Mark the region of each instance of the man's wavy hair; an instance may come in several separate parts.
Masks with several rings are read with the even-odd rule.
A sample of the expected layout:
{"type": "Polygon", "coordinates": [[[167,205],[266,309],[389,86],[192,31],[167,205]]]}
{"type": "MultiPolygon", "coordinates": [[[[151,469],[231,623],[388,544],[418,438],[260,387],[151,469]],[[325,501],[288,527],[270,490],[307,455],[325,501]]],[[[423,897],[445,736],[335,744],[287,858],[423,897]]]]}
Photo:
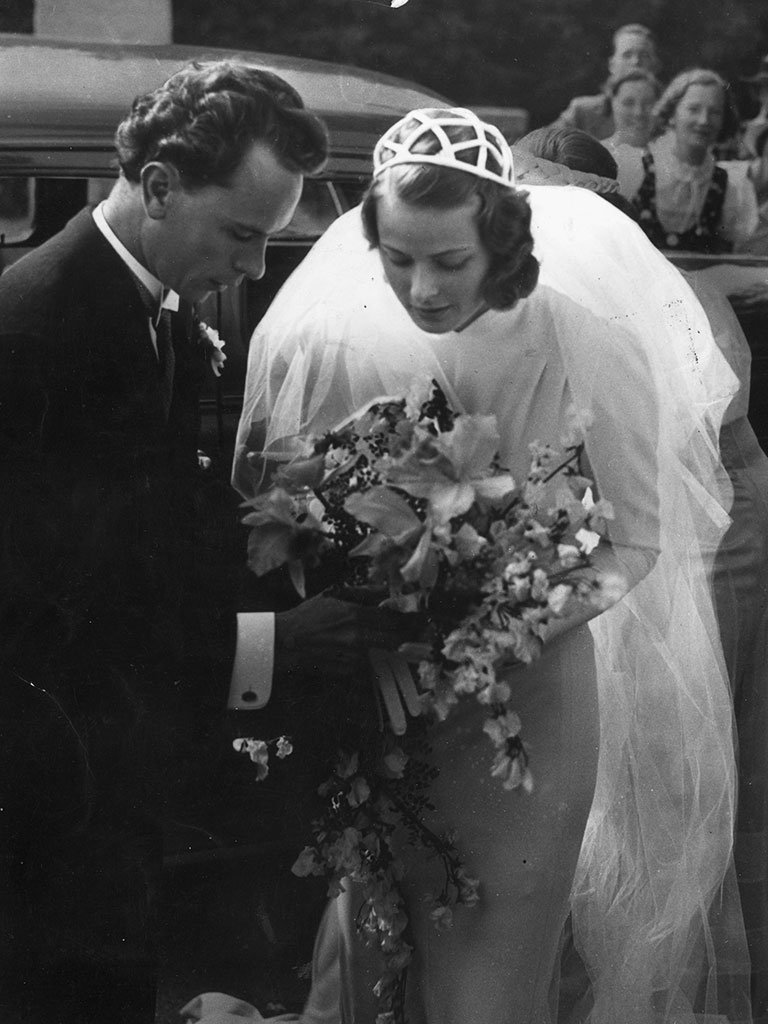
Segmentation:
{"type": "MultiPolygon", "coordinates": [[[[416,206],[447,210],[467,204],[477,195],[480,201],[476,217],[480,240],[490,257],[490,264],[482,289],[483,298],[491,309],[508,309],[533,292],[538,280],[539,265],[532,253],[534,244],[530,229],[531,212],[526,193],[457,169],[432,164],[400,164],[388,168],[371,183],[364,197],[361,211],[365,235],[372,248],[378,248],[377,200],[384,189],[393,189],[396,196],[404,202],[416,206]]],[[[462,126],[443,126],[451,141],[461,141],[474,136],[462,126]]],[[[413,150],[431,154],[438,149],[438,144],[427,132],[413,150]]],[[[406,124],[404,134],[410,129],[406,124]]]]}
{"type": "Polygon", "coordinates": [[[320,171],[328,156],[328,136],[322,120],[304,108],[303,101],[295,89],[277,75],[235,60],[193,63],[181,69],[154,92],[135,98],[129,115],[119,124],[115,137],[119,165],[128,181],[139,183],[142,168],[151,161],[169,162],[178,170],[187,189],[214,184],[226,186],[254,142],[264,141],[284,168],[307,175],[320,171]]]}
{"type": "Polygon", "coordinates": [[[680,73],[668,84],[654,108],[654,115],[657,134],[662,134],[667,130],[677,107],[690,87],[695,85],[708,86],[716,86],[722,89],[724,100],[724,117],[718,141],[730,138],[738,131],[740,123],[739,114],[728,82],[713,70],[701,68],[693,68],[680,73]]]}

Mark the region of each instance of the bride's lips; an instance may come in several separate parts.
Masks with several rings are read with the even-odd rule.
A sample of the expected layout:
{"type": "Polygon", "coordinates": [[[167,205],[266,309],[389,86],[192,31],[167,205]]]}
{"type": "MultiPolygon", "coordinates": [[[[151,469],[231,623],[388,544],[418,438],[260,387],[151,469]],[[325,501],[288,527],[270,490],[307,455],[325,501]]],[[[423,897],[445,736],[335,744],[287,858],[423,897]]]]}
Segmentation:
{"type": "Polygon", "coordinates": [[[450,308],[449,306],[437,307],[433,308],[417,307],[411,306],[410,308],[412,315],[425,319],[436,319],[444,315],[450,308]]]}

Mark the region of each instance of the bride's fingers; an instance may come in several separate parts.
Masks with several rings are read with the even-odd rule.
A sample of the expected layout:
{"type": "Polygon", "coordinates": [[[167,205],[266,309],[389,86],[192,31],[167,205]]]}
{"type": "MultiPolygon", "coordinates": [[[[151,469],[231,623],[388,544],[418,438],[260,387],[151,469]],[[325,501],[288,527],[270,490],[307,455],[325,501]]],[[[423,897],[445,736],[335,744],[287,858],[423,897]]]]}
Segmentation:
{"type": "Polygon", "coordinates": [[[375,686],[380,694],[389,719],[392,730],[396,735],[403,735],[406,730],[406,721],[405,714],[401,701],[397,680],[391,665],[388,651],[373,648],[368,653],[369,662],[373,672],[375,686]]]}
{"type": "Polygon", "coordinates": [[[416,717],[420,715],[422,706],[410,666],[405,658],[397,652],[388,652],[389,663],[399,689],[403,703],[411,716],[416,717]]]}

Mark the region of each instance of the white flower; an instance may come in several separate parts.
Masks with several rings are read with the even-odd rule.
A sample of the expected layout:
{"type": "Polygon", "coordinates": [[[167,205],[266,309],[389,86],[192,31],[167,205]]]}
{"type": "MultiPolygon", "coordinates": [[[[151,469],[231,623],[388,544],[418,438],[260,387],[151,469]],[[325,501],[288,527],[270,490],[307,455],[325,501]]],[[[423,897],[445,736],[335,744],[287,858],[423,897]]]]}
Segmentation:
{"type": "Polygon", "coordinates": [[[591,597],[592,603],[602,610],[608,609],[616,603],[627,593],[628,587],[626,580],[617,573],[607,573],[599,575],[591,597]]]}
{"type": "Polygon", "coordinates": [[[320,874],[322,870],[322,865],[318,864],[313,848],[307,846],[301,852],[291,868],[292,873],[299,877],[305,877],[316,874],[320,874]]]}
{"type": "Polygon", "coordinates": [[[401,778],[409,759],[403,750],[399,747],[396,747],[384,756],[384,763],[387,769],[394,777],[401,778]]]}
{"type": "Polygon", "coordinates": [[[505,746],[507,739],[518,735],[521,729],[521,722],[518,715],[513,711],[508,711],[503,714],[486,719],[482,729],[490,738],[494,745],[498,748],[505,746]]]}
{"type": "Polygon", "coordinates": [[[572,588],[564,584],[558,584],[548,593],[548,606],[555,615],[560,615],[572,594],[572,588]]]}
{"type": "Polygon", "coordinates": [[[350,785],[350,790],[347,796],[347,801],[351,807],[357,807],[367,801],[371,793],[370,788],[366,780],[361,776],[356,776],[352,781],[350,785]]]}
{"type": "Polygon", "coordinates": [[[202,321],[200,321],[201,338],[208,349],[211,366],[213,371],[216,376],[220,376],[222,371],[223,365],[227,358],[223,350],[225,344],[224,340],[220,338],[219,332],[202,321]]]}
{"type": "Polygon", "coordinates": [[[453,924],[453,913],[451,907],[441,903],[435,906],[430,913],[430,918],[437,930],[447,930],[452,928],[453,924]]]}
{"type": "Polygon", "coordinates": [[[277,756],[279,759],[283,759],[289,756],[293,751],[293,747],[288,737],[282,736],[277,739],[277,756]]]}
{"type": "MultiPolygon", "coordinates": [[[[557,549],[557,554],[559,559],[566,568],[572,568],[578,566],[581,562],[580,550],[576,546],[569,544],[558,544],[557,549]]],[[[580,533],[587,533],[590,531],[584,531],[580,530],[576,535],[577,540],[580,533]]]]}
{"type": "Polygon", "coordinates": [[[600,534],[582,527],[576,532],[575,537],[583,554],[589,555],[598,545],[601,539],[600,534]]]}
{"type": "Polygon", "coordinates": [[[584,442],[586,435],[593,425],[594,419],[591,410],[584,408],[579,408],[572,404],[566,409],[566,428],[561,440],[562,446],[572,448],[584,442]]]}

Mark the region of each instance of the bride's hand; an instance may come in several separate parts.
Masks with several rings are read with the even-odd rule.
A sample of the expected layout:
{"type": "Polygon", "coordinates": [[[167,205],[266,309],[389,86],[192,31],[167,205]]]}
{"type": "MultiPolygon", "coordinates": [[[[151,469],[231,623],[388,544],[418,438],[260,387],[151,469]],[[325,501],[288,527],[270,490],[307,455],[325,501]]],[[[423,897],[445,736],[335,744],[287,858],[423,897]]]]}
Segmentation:
{"type": "Polygon", "coordinates": [[[393,732],[397,735],[403,735],[407,728],[407,715],[416,717],[421,714],[422,706],[409,663],[403,655],[397,652],[380,649],[371,649],[369,653],[369,661],[373,674],[373,681],[393,732]]]}

